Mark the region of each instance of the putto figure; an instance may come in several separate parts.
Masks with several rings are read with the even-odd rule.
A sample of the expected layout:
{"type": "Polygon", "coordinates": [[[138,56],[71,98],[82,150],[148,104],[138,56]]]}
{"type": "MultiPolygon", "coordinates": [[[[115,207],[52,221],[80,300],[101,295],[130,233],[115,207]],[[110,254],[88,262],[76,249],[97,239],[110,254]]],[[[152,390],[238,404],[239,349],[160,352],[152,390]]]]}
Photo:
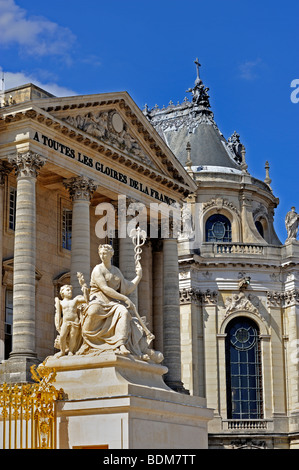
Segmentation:
{"type": "Polygon", "coordinates": [[[88,294],[88,290],[87,286],[83,288],[85,290],[84,295],[77,296],[72,300],[72,285],[65,285],[60,288],[61,301],[57,296],[55,299],[55,325],[59,335],[56,339],[55,343],[55,347],[61,351],[55,355],[59,357],[66,355],[66,354],[71,355],[75,354],[78,350],[81,344],[81,327],[79,306],[86,302],[88,294]]]}

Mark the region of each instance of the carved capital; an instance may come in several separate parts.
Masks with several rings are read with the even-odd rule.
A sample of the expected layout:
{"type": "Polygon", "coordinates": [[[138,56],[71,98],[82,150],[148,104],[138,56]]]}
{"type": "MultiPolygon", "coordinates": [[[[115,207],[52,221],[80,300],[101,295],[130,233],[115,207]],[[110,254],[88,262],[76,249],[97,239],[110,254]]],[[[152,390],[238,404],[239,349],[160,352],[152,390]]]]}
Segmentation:
{"type": "Polygon", "coordinates": [[[180,302],[181,304],[185,304],[193,302],[199,302],[201,299],[201,292],[193,288],[185,288],[180,290],[180,302]]]}
{"type": "Polygon", "coordinates": [[[218,292],[216,291],[212,291],[208,289],[207,291],[203,292],[202,293],[202,303],[208,305],[216,305],[218,301],[218,292]]]}
{"type": "Polygon", "coordinates": [[[90,201],[93,194],[97,187],[93,179],[83,176],[75,177],[65,181],[64,185],[69,192],[70,196],[73,201],[78,200],[83,200],[90,201]]]}
{"type": "Polygon", "coordinates": [[[216,305],[218,300],[218,295],[217,291],[212,291],[208,290],[204,292],[199,291],[198,289],[192,288],[185,288],[180,290],[180,303],[183,304],[194,302],[199,302],[203,305],[216,305]]]}
{"type": "Polygon", "coordinates": [[[282,293],[273,291],[273,292],[268,291],[267,294],[267,300],[268,306],[276,307],[280,307],[283,299],[283,295],[282,293]]]}
{"type": "Polygon", "coordinates": [[[283,295],[284,305],[285,307],[293,305],[298,305],[299,303],[299,291],[296,289],[292,289],[292,290],[284,292],[283,295]]]}
{"type": "Polygon", "coordinates": [[[14,167],[16,174],[17,178],[25,177],[29,177],[36,178],[39,170],[45,163],[46,159],[35,153],[31,151],[25,153],[8,156],[8,160],[10,164],[14,167]]]}

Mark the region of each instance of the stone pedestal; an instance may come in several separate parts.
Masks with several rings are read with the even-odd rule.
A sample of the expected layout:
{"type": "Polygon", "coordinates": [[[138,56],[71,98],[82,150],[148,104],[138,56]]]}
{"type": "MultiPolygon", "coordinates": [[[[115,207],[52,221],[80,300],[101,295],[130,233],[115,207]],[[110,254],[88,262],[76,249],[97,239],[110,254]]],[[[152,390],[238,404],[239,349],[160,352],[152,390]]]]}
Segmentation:
{"type": "Polygon", "coordinates": [[[46,366],[55,368],[57,372],[55,387],[64,389],[66,399],[58,403],[58,448],[105,447],[111,449],[196,449],[207,448],[208,444],[207,425],[213,414],[212,410],[206,408],[205,399],[174,392],[163,382],[163,376],[167,371],[166,367],[109,353],[96,357],[82,356],[64,357],[57,359],[51,357],[45,362],[46,366]]]}

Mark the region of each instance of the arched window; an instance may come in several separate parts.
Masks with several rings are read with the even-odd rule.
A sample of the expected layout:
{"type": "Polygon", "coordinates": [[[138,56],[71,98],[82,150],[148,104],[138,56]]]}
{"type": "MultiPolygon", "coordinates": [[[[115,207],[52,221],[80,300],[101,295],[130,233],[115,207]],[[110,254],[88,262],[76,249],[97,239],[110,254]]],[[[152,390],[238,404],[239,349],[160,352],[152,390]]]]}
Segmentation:
{"type": "Polygon", "coordinates": [[[263,418],[262,382],[261,358],[259,332],[257,325],[252,321],[245,317],[237,317],[230,322],[226,329],[226,371],[227,393],[227,419],[259,419],[263,418]]]}
{"type": "Polygon", "coordinates": [[[207,219],[206,224],[206,242],[232,242],[231,235],[231,224],[228,218],[221,214],[214,214],[207,219]]]}

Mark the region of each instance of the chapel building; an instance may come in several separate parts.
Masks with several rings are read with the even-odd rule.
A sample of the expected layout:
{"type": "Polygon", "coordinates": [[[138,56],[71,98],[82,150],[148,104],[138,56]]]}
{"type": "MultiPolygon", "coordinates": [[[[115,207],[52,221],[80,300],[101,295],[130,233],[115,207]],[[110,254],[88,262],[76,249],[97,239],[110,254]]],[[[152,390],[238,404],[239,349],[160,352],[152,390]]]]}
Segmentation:
{"type": "Polygon", "coordinates": [[[197,59],[197,77],[193,88],[188,89],[193,97],[175,105],[171,102],[167,107],[144,108],[144,113],[197,185],[196,191],[186,199],[185,228],[179,237],[179,254],[181,321],[182,383],[192,394],[206,397],[208,407],[214,409],[214,418],[209,424],[209,448],[297,448],[299,444],[299,376],[298,372],[299,294],[298,266],[299,260],[299,245],[296,239],[298,217],[293,208],[285,218],[289,236],[283,243],[278,239],[273,225],[275,209],[280,201],[273,193],[269,173],[269,162],[265,163],[265,180],[261,181],[250,174],[245,157],[245,150],[236,131],[226,140],[217,126],[210,105],[208,92],[199,75],[199,65],[197,59]]]}
{"type": "Polygon", "coordinates": [[[155,336],[154,348],[162,351],[168,372],[164,380],[172,389],[186,395],[204,398],[208,409],[214,410],[214,416],[208,425],[210,448],[299,448],[299,411],[298,336],[299,282],[298,277],[299,247],[294,229],[289,231],[287,240],[281,243],[274,230],[274,213],[279,201],[272,192],[268,162],[264,181],[256,179],[248,170],[244,148],[236,132],[226,140],[215,123],[207,89],[201,80],[198,69],[190,100],[161,109],[157,107],[141,111],[126,92],[58,98],[31,84],[6,91],[0,112],[0,205],[2,212],[0,231],[0,256],[2,260],[0,303],[0,382],[25,382],[30,380],[30,366],[41,362],[55,350],[54,300],[63,285],[72,284],[74,295],[81,292],[77,272],[81,273],[88,284],[91,270],[98,262],[98,246],[104,242],[114,246],[114,262],[129,280],[135,276],[134,246],[126,228],[139,211],[145,213],[147,240],[142,249],[142,279],[132,300],[155,336]],[[182,207],[182,226],[178,235],[161,236],[161,210],[174,205],[182,207]],[[105,214],[116,215],[115,231],[103,234],[105,214]],[[156,222],[158,229],[158,237],[150,229],[156,222]]]}

